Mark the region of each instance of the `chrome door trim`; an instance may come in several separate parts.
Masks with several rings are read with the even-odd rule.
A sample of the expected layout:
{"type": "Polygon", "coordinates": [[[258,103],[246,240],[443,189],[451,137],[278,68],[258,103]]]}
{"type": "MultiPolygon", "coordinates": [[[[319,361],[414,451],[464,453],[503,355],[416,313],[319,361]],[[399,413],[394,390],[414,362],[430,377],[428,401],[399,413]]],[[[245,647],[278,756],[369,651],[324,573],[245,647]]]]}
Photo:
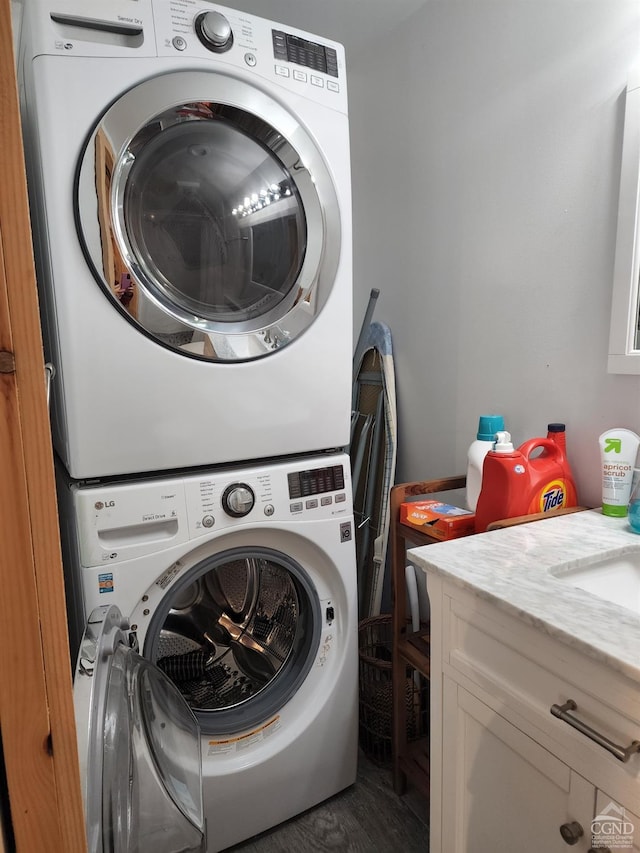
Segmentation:
{"type": "Polygon", "coordinates": [[[88,138],[78,168],[76,184],[77,224],[82,248],[98,282],[115,306],[141,331],[153,339],[188,356],[217,361],[245,361],[264,356],[291,342],[312,324],[327,301],[334,284],[341,248],[341,226],[338,200],[329,169],[309,132],[284,106],[256,87],[216,71],[180,71],[167,73],[139,83],[119,97],[102,115],[88,138]],[[141,139],[182,122],[207,120],[201,116],[184,116],[184,110],[200,103],[210,103],[248,117],[255,116],[266,137],[259,140],[293,177],[304,209],[307,237],[306,250],[297,279],[285,297],[265,313],[236,323],[199,316],[173,306],[169,314],[165,290],[154,283],[136,258],[124,225],[123,201],[126,184],[141,139]],[[96,182],[104,181],[103,166],[96,161],[96,141],[99,135],[111,149],[113,160],[110,172],[109,204],[105,208],[114,241],[141,296],[150,306],[178,324],[178,342],[161,338],[130,312],[121,292],[114,292],[115,283],[106,280],[104,259],[106,240],[98,208],[96,182]],[[212,340],[215,353],[198,353],[181,349],[185,336],[194,335],[212,340]]]}

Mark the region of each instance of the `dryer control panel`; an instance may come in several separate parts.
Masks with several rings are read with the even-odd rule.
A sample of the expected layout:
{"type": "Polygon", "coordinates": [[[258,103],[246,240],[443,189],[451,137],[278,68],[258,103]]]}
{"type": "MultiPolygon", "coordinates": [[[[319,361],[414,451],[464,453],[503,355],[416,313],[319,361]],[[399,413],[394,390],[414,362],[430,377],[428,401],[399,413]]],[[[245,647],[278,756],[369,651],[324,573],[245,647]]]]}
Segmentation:
{"type": "Polygon", "coordinates": [[[70,61],[77,57],[170,58],[189,64],[202,59],[211,71],[227,72],[244,78],[258,76],[269,85],[283,87],[303,97],[345,113],[347,112],[345,57],[343,45],[284,25],[204,0],[96,0],[89,4],[84,0],[66,0],[62,3],[54,3],[50,0],[29,0],[22,5],[17,4],[23,17],[20,28],[25,33],[26,53],[31,56],[56,55],[70,61]]]}
{"type": "Polygon", "coordinates": [[[153,0],[158,56],[199,56],[234,65],[239,69],[260,75],[303,96],[346,112],[346,78],[344,48],[338,43],[321,39],[303,31],[290,29],[280,24],[208,2],[204,4],[201,0],[153,0]]]}
{"type": "Polygon", "coordinates": [[[335,49],[283,31],[274,29],[272,34],[274,53],[274,59],[283,60],[338,78],[339,74],[337,53],[335,49]]]}

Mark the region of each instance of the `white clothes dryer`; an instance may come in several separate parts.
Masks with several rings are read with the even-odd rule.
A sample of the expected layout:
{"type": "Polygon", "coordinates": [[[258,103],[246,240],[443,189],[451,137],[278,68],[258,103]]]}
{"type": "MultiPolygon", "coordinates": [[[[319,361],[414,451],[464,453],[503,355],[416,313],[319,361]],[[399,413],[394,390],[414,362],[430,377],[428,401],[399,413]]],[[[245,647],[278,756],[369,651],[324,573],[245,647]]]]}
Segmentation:
{"type": "Polygon", "coordinates": [[[61,483],[60,501],[65,560],[68,573],[72,648],[77,649],[86,616],[101,605],[115,604],[129,623],[143,658],[160,668],[179,690],[196,717],[201,733],[204,814],[208,829],[208,851],[218,851],[265,830],[318,803],[353,783],[356,775],[358,701],[356,572],[349,458],[344,454],[325,454],[247,468],[207,471],[169,479],[160,477],[99,484],[61,483]]]}
{"type": "Polygon", "coordinates": [[[203,0],[95,0],[88,9],[85,0],[30,0],[23,5],[18,65],[28,172],[47,357],[57,369],[52,391],[54,443],[71,476],[78,479],[222,464],[344,447],[349,442],[352,344],[352,273],[349,141],[344,51],[341,45],[203,0]]]}

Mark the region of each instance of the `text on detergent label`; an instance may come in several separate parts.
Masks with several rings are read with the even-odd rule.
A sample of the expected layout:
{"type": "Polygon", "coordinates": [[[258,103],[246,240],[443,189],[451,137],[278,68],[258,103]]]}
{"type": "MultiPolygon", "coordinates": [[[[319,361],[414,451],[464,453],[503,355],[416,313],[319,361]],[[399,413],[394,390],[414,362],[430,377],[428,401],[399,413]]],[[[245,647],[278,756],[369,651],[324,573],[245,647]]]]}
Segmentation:
{"type": "Polygon", "coordinates": [[[541,503],[543,512],[547,512],[559,508],[563,505],[565,498],[565,494],[562,487],[551,489],[551,490],[543,494],[541,503]]]}

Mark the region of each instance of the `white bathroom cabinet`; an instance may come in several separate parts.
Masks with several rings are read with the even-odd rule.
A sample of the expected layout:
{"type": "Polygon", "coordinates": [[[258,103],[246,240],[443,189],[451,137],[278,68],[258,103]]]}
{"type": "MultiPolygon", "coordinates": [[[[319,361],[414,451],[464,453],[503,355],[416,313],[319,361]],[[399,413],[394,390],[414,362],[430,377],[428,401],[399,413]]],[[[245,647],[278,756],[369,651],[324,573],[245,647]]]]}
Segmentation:
{"type": "Polygon", "coordinates": [[[617,671],[539,629],[459,585],[428,571],[427,583],[431,605],[431,853],[526,853],[603,850],[640,850],[640,754],[633,754],[625,764],[603,747],[550,712],[550,707],[573,700],[578,708],[570,713],[615,743],[626,747],[640,738],[640,685],[621,671],[617,671]],[[618,823],[591,825],[602,812],[618,823]],[[625,830],[625,838],[612,838],[613,827],[625,830]]]}

